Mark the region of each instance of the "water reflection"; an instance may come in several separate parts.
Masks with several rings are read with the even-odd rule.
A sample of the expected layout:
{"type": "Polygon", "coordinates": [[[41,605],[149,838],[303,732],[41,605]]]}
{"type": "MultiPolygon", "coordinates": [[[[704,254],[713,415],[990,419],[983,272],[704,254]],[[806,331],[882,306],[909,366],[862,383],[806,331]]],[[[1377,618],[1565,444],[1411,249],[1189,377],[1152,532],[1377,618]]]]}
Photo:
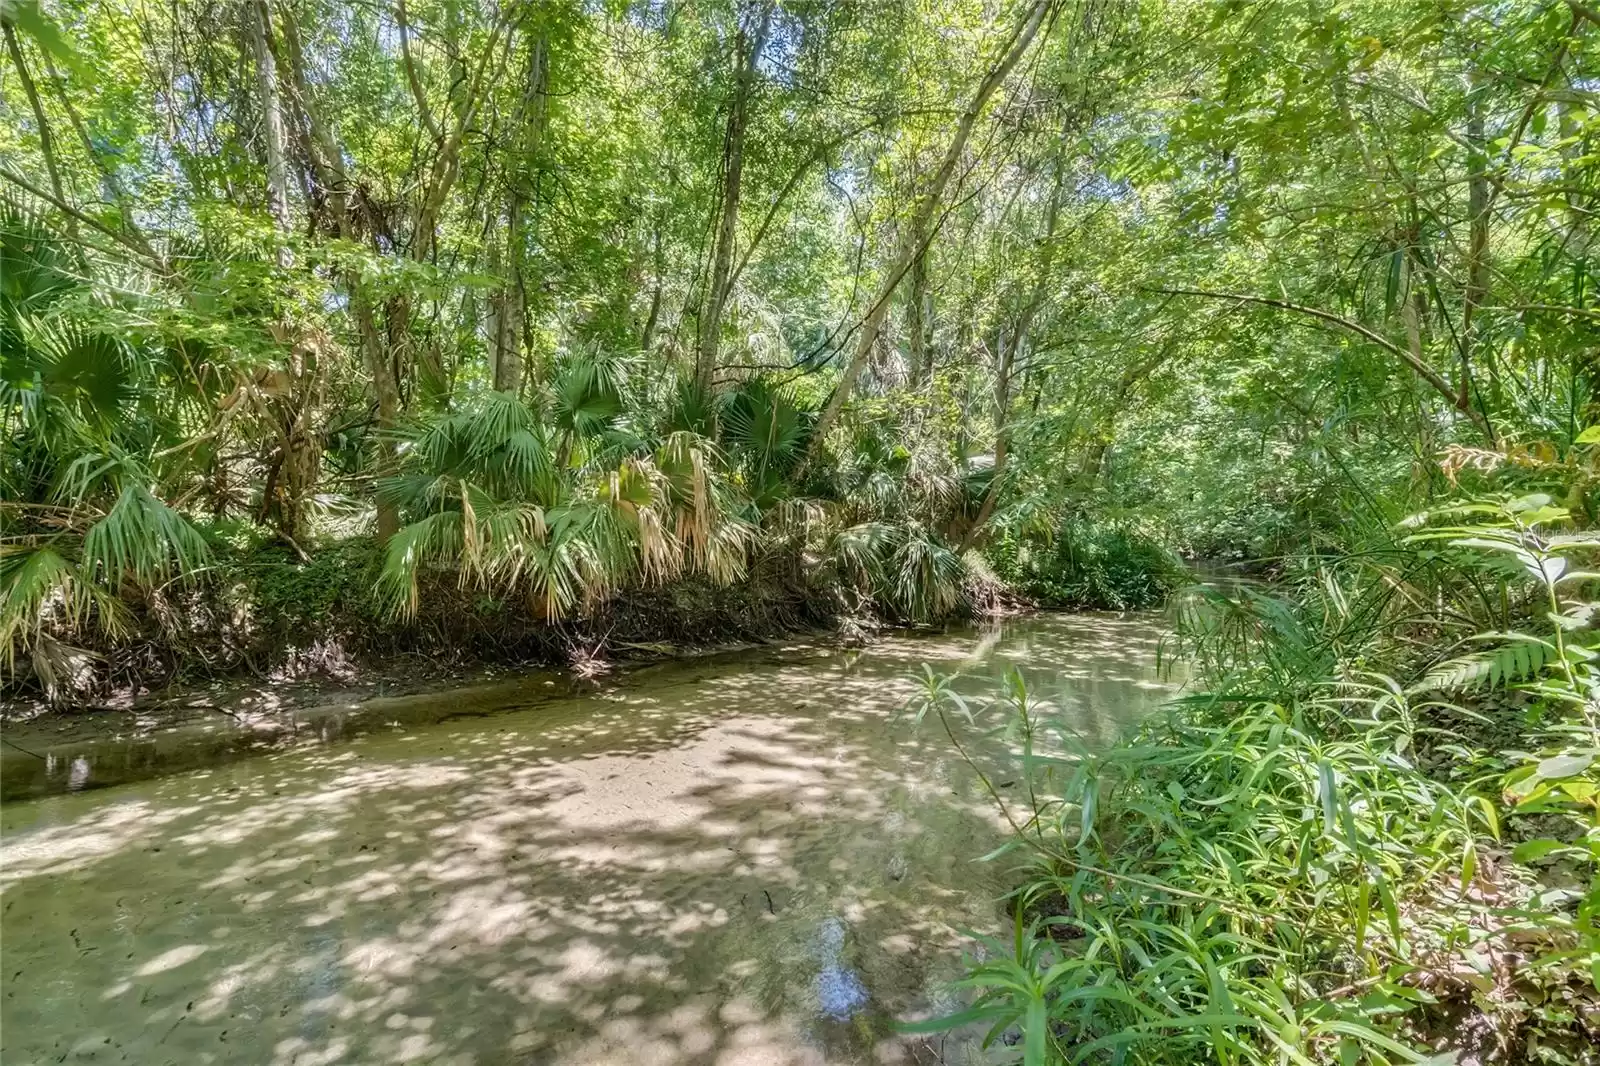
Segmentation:
{"type": "Polygon", "coordinates": [[[844,924],[836,917],[830,916],[821,923],[816,940],[816,953],[820,968],[815,981],[818,1013],[825,1019],[833,1021],[846,1021],[867,1005],[868,992],[853,968],[846,964],[843,957],[846,933],[844,924]]]}
{"type": "Polygon", "coordinates": [[[1012,665],[1064,703],[1091,739],[1107,739],[1164,695],[1153,668],[1159,630],[1145,620],[1046,616],[990,633],[892,639],[850,656],[797,647],[725,661],[664,665],[628,675],[585,697],[548,698],[502,686],[435,697],[434,725],[377,731],[339,744],[279,752],[116,787],[0,807],[0,921],[6,961],[0,1010],[0,1061],[32,1062],[93,1055],[96,1061],[295,1064],[343,1062],[733,1063],[932,1061],[931,1049],[893,1034],[889,1019],[946,1008],[966,928],[994,929],[1008,871],[971,861],[997,843],[1004,828],[968,769],[936,732],[889,724],[921,662],[957,672],[975,693],[1012,665]]]}

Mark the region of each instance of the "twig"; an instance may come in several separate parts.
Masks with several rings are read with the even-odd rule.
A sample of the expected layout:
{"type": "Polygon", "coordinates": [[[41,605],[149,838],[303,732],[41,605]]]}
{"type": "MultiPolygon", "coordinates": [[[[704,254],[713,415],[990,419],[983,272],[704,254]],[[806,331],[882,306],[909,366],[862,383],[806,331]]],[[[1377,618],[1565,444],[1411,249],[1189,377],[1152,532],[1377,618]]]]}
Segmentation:
{"type": "Polygon", "coordinates": [[[18,744],[8,738],[0,737],[0,741],[15,749],[42,761],[48,761],[45,757],[18,744]]]}

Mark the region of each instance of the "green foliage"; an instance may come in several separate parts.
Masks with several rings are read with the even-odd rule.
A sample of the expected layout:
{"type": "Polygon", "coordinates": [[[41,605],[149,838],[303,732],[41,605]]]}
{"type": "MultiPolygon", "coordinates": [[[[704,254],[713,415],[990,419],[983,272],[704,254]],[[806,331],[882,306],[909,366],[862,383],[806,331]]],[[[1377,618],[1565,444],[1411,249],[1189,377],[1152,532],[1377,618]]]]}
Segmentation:
{"type": "Polygon", "coordinates": [[[1558,651],[1550,642],[1522,634],[1510,633],[1492,639],[1509,641],[1498,648],[1445,661],[1431,668],[1414,686],[1417,691],[1463,692],[1483,687],[1493,688],[1535,678],[1558,651]]]}
{"type": "Polygon", "coordinates": [[[740,463],[743,483],[753,505],[761,512],[766,512],[797,491],[793,481],[810,440],[810,432],[816,413],[801,407],[791,390],[775,386],[764,379],[754,379],[726,395],[721,416],[723,443],[740,463]]]}
{"type": "MultiPolygon", "coordinates": [[[[1108,753],[1023,751],[1041,800],[1018,830],[1035,863],[1008,942],[973,972],[982,1017],[1018,1029],[1025,1060],[1405,1061],[1448,1002],[1506,1022],[1500,1052],[1560,1061],[1594,999],[1600,794],[1593,556],[1600,498],[1594,225],[1600,190],[1593,5],[1538,3],[1459,11],[1427,0],[1309,4],[698,4],[515,3],[112,5],[3,2],[0,248],[0,642],[6,676],[60,689],[74,651],[213,637],[248,646],[248,628],[299,644],[344,625],[420,638],[432,609],[551,627],[678,581],[717,591],[766,570],[827,591],[837,609],[922,624],[983,605],[1002,581],[1043,604],[1122,609],[1157,605],[1188,581],[1173,553],[1252,562],[1264,583],[1187,589],[1176,605],[1174,647],[1211,694],[1108,753]],[[1504,988],[1471,967],[1516,932],[1524,965],[1504,988]],[[1526,832],[1503,863],[1485,837],[1526,832]]],[[[930,676],[917,715],[970,711],[930,676]]],[[[1024,738],[1061,724],[1012,690],[1024,738]]]]}
{"type": "Polygon", "coordinates": [[[239,583],[238,597],[248,607],[251,625],[273,642],[304,643],[312,639],[333,638],[358,630],[366,635],[385,621],[374,588],[383,557],[375,545],[364,539],[323,548],[302,562],[280,545],[265,545],[231,560],[218,583],[239,583]]]}
{"type": "MultiPolygon", "coordinates": [[[[1087,752],[1072,735],[1069,715],[1033,700],[1017,683],[986,710],[1024,743],[1015,760],[1032,785],[1026,810],[1007,810],[1017,835],[999,854],[1026,856],[1011,944],[992,944],[962,984],[977,994],[971,1009],[941,1023],[990,1022],[992,1038],[1021,1027],[1027,1058],[1080,1062],[1111,1053],[1131,1062],[1412,1062],[1459,1043],[1463,1014],[1477,1014],[1478,1052],[1507,1061],[1589,1062],[1596,1032],[1590,1019],[1600,998],[1600,740],[1590,590],[1600,578],[1578,565],[1600,547],[1593,533],[1565,531],[1571,513],[1535,494],[1438,508],[1404,523],[1382,549],[1301,559],[1279,590],[1202,588],[1182,605],[1178,642],[1204,687],[1108,750],[1087,752]],[[1473,599],[1523,628],[1476,632],[1429,655],[1425,639],[1472,622],[1473,599]],[[1513,941],[1524,946],[1506,969],[1487,964],[1513,941]],[[1493,690],[1508,688],[1524,702],[1509,710],[1493,690]],[[1440,695],[1484,701],[1476,709],[1439,701],[1440,695]],[[1409,685],[1374,669],[1412,673],[1409,685]]],[[[931,672],[917,701],[918,717],[972,709],[931,672]]]]}
{"type": "Polygon", "coordinates": [[[1006,854],[1023,855],[1028,874],[1012,900],[1015,929],[1010,943],[993,943],[960,984],[978,993],[972,1009],[929,1026],[988,1022],[992,1042],[1013,1026],[1023,1029],[1023,1061],[1098,1062],[1107,1054],[1138,1063],[1327,1061],[1392,1063],[1423,1059],[1408,1023],[1437,1001],[1425,988],[1426,958],[1472,910],[1459,885],[1471,882],[1483,825],[1476,803],[1416,771],[1401,718],[1358,720],[1328,730],[1312,723],[1343,720],[1340,708],[1351,699],[1394,701],[1393,683],[1329,689],[1296,711],[1271,703],[1219,703],[1196,697],[1105,752],[1085,752],[1071,734],[1070,716],[1035,699],[1016,682],[984,712],[1032,738],[1018,762],[1039,791],[1006,854]]]}
{"type": "Polygon", "coordinates": [[[549,621],[594,604],[631,579],[660,580],[695,571],[725,585],[744,574],[752,531],[738,516],[715,446],[690,432],[672,432],[650,451],[640,447],[616,460],[615,419],[597,413],[613,409],[624,380],[614,367],[565,373],[566,391],[557,397],[559,444],[547,438],[533,411],[509,393],[492,392],[474,406],[422,424],[411,433],[403,471],[380,484],[380,498],[392,502],[409,521],[388,543],[377,590],[391,613],[406,617],[417,613],[423,580],[431,572],[492,595],[520,597],[549,621]],[[567,404],[575,396],[583,396],[578,415],[567,404]]]}
{"type": "Polygon", "coordinates": [[[1132,528],[1078,522],[1066,522],[1048,535],[1005,533],[985,548],[985,554],[1001,578],[1025,596],[1042,606],[1126,610],[1158,606],[1189,580],[1183,564],[1157,540],[1132,528]]]}

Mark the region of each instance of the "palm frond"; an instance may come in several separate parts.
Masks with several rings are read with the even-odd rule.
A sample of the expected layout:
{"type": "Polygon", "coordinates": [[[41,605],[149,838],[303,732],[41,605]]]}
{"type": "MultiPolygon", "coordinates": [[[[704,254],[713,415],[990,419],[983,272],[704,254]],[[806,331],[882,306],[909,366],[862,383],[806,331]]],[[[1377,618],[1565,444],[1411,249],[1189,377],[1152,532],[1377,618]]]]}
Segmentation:
{"type": "Polygon", "coordinates": [[[947,615],[962,603],[966,569],[959,556],[947,546],[919,531],[914,531],[901,542],[891,563],[893,574],[892,600],[908,619],[924,621],[947,615]]]}
{"type": "Polygon", "coordinates": [[[402,528],[390,538],[376,588],[378,598],[392,615],[406,619],[417,612],[420,574],[428,564],[459,559],[463,545],[462,518],[459,512],[443,511],[414,522],[402,528]]]}
{"type": "Polygon", "coordinates": [[[196,571],[209,560],[210,550],[203,536],[188,520],[152,494],[141,482],[127,482],[113,507],[84,534],[82,565],[92,574],[101,575],[113,590],[127,577],[147,586],[196,571]]]}
{"type": "Polygon", "coordinates": [[[7,670],[14,669],[15,653],[31,646],[42,625],[54,611],[57,621],[74,629],[92,618],[108,636],[118,637],[127,630],[127,613],[118,600],[93,582],[84,580],[77,567],[53,547],[11,544],[0,546],[0,655],[7,670]]]}

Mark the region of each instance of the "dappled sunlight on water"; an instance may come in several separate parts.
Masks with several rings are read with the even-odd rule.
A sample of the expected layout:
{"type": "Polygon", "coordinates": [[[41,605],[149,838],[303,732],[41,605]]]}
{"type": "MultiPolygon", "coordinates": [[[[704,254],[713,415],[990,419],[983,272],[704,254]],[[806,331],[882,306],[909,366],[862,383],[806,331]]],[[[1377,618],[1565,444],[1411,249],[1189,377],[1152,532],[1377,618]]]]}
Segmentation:
{"type": "MultiPolygon", "coordinates": [[[[1003,823],[941,734],[891,720],[923,662],[982,678],[1017,665],[1096,742],[1107,740],[1169,691],[1153,670],[1159,631],[1147,620],[1051,616],[1012,623],[1003,634],[891,639],[858,652],[789,651],[637,671],[597,694],[246,760],[151,781],[7,806],[3,812],[4,1060],[160,1063],[756,1063],[936,1061],[941,1047],[893,1035],[889,1020],[955,1005],[944,984],[959,968],[964,928],[995,929],[1007,870],[973,862],[1001,839],[1003,823]]],[[[432,698],[470,710],[472,689],[432,698]]]]}

